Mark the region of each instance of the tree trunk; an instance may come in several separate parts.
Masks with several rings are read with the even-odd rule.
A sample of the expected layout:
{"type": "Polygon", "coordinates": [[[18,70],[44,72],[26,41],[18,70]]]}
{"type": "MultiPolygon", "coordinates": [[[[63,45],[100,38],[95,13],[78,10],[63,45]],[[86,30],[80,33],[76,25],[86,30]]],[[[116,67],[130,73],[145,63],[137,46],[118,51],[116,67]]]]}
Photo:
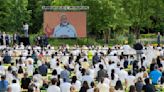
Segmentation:
{"type": "Polygon", "coordinates": [[[109,42],[110,35],[111,31],[111,29],[107,29],[109,30],[104,30],[104,39],[106,44],[110,43],[109,42]]]}
{"type": "Polygon", "coordinates": [[[136,39],[139,39],[140,37],[140,29],[137,25],[137,28],[136,26],[134,30],[136,34],[136,39]]]}

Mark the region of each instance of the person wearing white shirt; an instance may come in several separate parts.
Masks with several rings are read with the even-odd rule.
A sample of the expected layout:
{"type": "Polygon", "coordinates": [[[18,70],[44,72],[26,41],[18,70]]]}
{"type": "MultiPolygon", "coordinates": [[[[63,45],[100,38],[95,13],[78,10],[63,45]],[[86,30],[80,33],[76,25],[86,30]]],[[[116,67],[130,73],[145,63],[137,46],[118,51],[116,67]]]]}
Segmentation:
{"type": "Polygon", "coordinates": [[[99,88],[100,92],[109,92],[109,85],[108,85],[104,83],[104,78],[103,80],[102,78],[101,83],[100,83],[96,86],[99,88]]]}
{"type": "Polygon", "coordinates": [[[120,63],[117,63],[117,65],[114,70],[115,70],[115,73],[118,74],[119,74],[120,70],[120,63]]]}
{"type": "Polygon", "coordinates": [[[131,74],[131,70],[130,72],[129,70],[128,75],[126,78],[126,83],[127,87],[128,87],[135,84],[135,77],[131,74]]]}
{"type": "Polygon", "coordinates": [[[35,71],[35,74],[33,76],[33,81],[34,79],[40,83],[42,83],[43,80],[42,77],[38,72],[39,71],[35,71]]]}
{"type": "Polygon", "coordinates": [[[123,84],[124,81],[125,83],[125,79],[128,75],[127,71],[126,71],[122,68],[120,68],[120,72],[118,73],[119,77],[119,78],[123,84]]]}
{"type": "Polygon", "coordinates": [[[117,64],[119,61],[120,63],[120,60],[117,55],[117,54],[112,55],[114,56],[110,56],[110,60],[115,62],[117,64]]]}
{"type": "Polygon", "coordinates": [[[16,83],[18,82],[14,79],[13,81],[12,79],[12,84],[8,86],[11,88],[11,92],[21,92],[21,88],[19,84],[20,83],[16,83]]]}
{"type": "Polygon", "coordinates": [[[108,85],[109,85],[111,80],[108,79],[110,78],[105,77],[104,79],[104,83],[108,85]]]}
{"type": "Polygon", "coordinates": [[[51,69],[55,69],[56,65],[56,59],[54,54],[52,54],[50,62],[50,65],[51,69]]]}
{"type": "Polygon", "coordinates": [[[12,63],[11,64],[12,71],[16,71],[17,73],[18,69],[15,65],[16,64],[12,63]]]}
{"type": "Polygon", "coordinates": [[[0,74],[3,75],[5,74],[5,67],[1,65],[1,61],[0,64],[0,74]]]}
{"type": "Polygon", "coordinates": [[[24,33],[25,37],[28,37],[28,33],[29,25],[26,23],[24,23],[23,28],[24,33]]]}
{"type": "Polygon", "coordinates": [[[89,72],[86,72],[86,75],[82,76],[82,81],[81,79],[82,83],[85,81],[89,82],[87,83],[89,84],[95,80],[90,76],[89,72]]]}
{"type": "Polygon", "coordinates": [[[111,73],[111,70],[115,68],[114,63],[113,65],[111,61],[109,61],[107,67],[108,75],[112,74],[111,73]]]}
{"type": "Polygon", "coordinates": [[[67,80],[63,79],[64,82],[60,85],[61,92],[70,92],[70,90],[71,84],[65,81],[67,80]]]}
{"type": "Polygon", "coordinates": [[[92,66],[90,69],[89,67],[90,76],[93,78],[95,78],[96,72],[95,74],[95,70],[92,66]]]}
{"type": "Polygon", "coordinates": [[[33,67],[34,69],[33,65],[31,61],[30,60],[28,66],[27,64],[27,69],[28,75],[33,75],[33,67]]]}
{"type": "Polygon", "coordinates": [[[57,79],[55,78],[54,77],[51,81],[52,85],[49,86],[47,90],[47,92],[61,92],[60,88],[57,86],[56,87],[57,79]]]}
{"type": "Polygon", "coordinates": [[[55,69],[57,70],[57,74],[60,75],[62,73],[60,72],[64,70],[60,67],[59,63],[56,63],[56,65],[55,69]]]}

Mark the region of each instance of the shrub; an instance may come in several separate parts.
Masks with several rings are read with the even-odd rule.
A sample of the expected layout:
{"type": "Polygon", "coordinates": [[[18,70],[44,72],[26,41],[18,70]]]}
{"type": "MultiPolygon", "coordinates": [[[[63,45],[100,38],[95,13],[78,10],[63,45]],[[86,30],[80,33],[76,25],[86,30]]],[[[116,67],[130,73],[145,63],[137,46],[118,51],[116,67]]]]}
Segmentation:
{"type": "Polygon", "coordinates": [[[155,34],[141,34],[141,38],[156,38],[158,36],[155,34]]]}

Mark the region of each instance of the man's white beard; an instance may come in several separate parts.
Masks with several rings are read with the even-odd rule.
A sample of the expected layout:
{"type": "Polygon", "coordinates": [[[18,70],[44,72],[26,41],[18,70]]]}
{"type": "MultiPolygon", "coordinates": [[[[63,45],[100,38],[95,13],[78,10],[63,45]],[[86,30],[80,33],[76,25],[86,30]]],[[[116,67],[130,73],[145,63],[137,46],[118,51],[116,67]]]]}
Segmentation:
{"type": "Polygon", "coordinates": [[[68,22],[64,23],[61,24],[64,26],[68,25],[68,22]]]}

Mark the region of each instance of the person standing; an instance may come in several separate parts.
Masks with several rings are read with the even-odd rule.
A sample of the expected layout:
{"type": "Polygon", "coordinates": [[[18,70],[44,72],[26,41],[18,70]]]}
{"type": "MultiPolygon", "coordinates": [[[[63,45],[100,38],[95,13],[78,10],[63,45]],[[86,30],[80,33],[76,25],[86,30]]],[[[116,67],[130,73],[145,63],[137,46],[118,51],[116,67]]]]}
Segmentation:
{"type": "Polygon", "coordinates": [[[9,46],[10,40],[9,34],[6,34],[5,38],[6,46],[9,46]]]}
{"type": "Polygon", "coordinates": [[[0,31],[0,45],[3,45],[3,35],[0,31]]]}
{"type": "Polygon", "coordinates": [[[19,44],[19,37],[18,33],[14,33],[16,34],[13,34],[13,44],[19,44]]]}
{"type": "Polygon", "coordinates": [[[7,33],[3,32],[2,37],[3,41],[3,45],[6,45],[6,39],[5,41],[6,34],[7,33]]]}
{"type": "Polygon", "coordinates": [[[157,43],[159,47],[160,45],[160,32],[158,32],[157,39],[157,43]]]}
{"type": "Polygon", "coordinates": [[[29,25],[26,23],[24,23],[23,26],[24,36],[27,37],[28,37],[28,33],[29,25]]]}

